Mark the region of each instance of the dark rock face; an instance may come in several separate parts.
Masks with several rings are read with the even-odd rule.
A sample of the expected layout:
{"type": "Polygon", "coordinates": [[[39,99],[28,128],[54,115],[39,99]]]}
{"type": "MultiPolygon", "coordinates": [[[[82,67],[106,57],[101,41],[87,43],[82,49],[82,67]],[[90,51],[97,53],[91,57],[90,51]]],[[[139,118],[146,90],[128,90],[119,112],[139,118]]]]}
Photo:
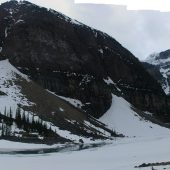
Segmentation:
{"type": "Polygon", "coordinates": [[[153,75],[151,76],[154,77],[160,84],[161,82],[161,81],[163,78],[163,76],[160,72],[159,66],[150,64],[146,62],[142,62],[142,63],[145,68],[149,73],[149,74],[153,75]]]}
{"type": "Polygon", "coordinates": [[[119,44],[116,40],[104,33],[89,27],[65,16],[55,11],[41,8],[26,1],[21,2],[11,1],[0,5],[0,36],[1,58],[9,58],[11,62],[23,72],[27,74],[42,86],[54,92],[59,95],[75,98],[81,100],[84,105],[82,109],[96,117],[100,117],[110,106],[112,97],[111,93],[122,95],[134,105],[140,109],[162,114],[168,114],[169,102],[162,89],[155,79],[151,77],[138,60],[127,50],[119,44]],[[114,83],[107,83],[106,79],[109,79],[109,76],[114,83]],[[117,88],[117,87],[121,89],[121,93],[117,88]]]}

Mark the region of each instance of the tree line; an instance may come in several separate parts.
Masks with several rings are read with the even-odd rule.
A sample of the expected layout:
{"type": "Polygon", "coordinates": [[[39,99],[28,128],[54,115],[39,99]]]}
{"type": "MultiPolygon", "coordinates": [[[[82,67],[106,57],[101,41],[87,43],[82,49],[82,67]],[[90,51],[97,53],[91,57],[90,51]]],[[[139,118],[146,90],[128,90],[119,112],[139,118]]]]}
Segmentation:
{"type": "Polygon", "coordinates": [[[36,133],[40,135],[40,136],[47,137],[54,136],[56,133],[52,131],[51,127],[52,126],[48,127],[46,122],[45,124],[39,117],[37,120],[33,114],[30,119],[28,112],[26,115],[26,112],[19,107],[15,110],[15,113],[13,113],[11,108],[7,111],[6,107],[5,107],[3,115],[1,112],[0,115],[0,126],[1,136],[16,136],[17,130],[16,133],[14,129],[18,128],[19,132],[21,136],[30,136],[31,133],[36,133]]]}

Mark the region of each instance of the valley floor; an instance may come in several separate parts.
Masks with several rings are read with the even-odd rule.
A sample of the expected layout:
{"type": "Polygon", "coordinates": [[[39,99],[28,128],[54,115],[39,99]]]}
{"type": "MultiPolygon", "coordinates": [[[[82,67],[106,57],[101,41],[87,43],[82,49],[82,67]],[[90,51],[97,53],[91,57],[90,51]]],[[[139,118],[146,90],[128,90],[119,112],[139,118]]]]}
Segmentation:
{"type": "MultiPolygon", "coordinates": [[[[0,155],[0,164],[2,169],[7,170],[12,170],[10,169],[17,170],[38,170],[48,170],[46,169],[52,170],[56,169],[65,170],[111,170],[131,170],[135,169],[150,170],[152,167],[140,168],[133,168],[136,166],[146,163],[166,162],[170,161],[170,146],[169,148],[170,140],[170,136],[156,136],[158,137],[129,138],[119,139],[115,140],[110,144],[105,145],[101,147],[94,148],[78,151],[70,151],[62,152],[47,154],[16,155],[12,155],[6,154],[0,155]]],[[[44,145],[23,144],[17,145],[19,144],[11,142],[6,143],[5,141],[0,141],[0,145],[2,148],[7,147],[12,149],[17,148],[29,149],[48,147],[44,145]]],[[[170,169],[170,166],[158,166],[154,169],[160,170],[165,169],[170,169]]]]}

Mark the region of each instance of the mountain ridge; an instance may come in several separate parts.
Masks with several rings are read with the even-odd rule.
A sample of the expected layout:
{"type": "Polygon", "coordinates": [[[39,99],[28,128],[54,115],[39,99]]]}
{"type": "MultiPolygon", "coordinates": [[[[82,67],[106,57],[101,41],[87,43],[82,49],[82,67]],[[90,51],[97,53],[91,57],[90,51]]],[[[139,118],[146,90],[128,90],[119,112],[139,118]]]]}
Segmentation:
{"type": "Polygon", "coordinates": [[[1,58],[9,58],[9,61],[22,72],[28,75],[32,79],[45,88],[61,96],[74,98],[80,100],[83,104],[82,110],[95,117],[98,118],[104,114],[108,110],[111,105],[112,93],[119,95],[123,95],[128,101],[141,110],[148,110],[152,112],[165,114],[168,106],[166,97],[160,85],[147,73],[138,59],[113,38],[102,32],[91,28],[76,21],[76,22],[57,12],[47,10],[46,8],[42,8],[26,1],[20,3],[16,1],[11,1],[0,5],[0,24],[2,25],[0,30],[1,44],[1,58]],[[109,78],[114,82],[108,85],[104,80],[109,80],[109,78]],[[154,103],[153,100],[162,102],[154,103]],[[117,90],[117,86],[121,91],[117,90]]]}

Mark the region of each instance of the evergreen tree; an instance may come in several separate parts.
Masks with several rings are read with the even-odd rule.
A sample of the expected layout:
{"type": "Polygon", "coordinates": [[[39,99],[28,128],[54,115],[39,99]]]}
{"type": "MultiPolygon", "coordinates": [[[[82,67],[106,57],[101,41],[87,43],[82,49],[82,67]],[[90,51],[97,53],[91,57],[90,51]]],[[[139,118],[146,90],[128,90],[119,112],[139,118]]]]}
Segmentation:
{"type": "Polygon", "coordinates": [[[6,106],[5,105],[4,115],[7,116],[6,106]]]}
{"type": "Polygon", "coordinates": [[[12,110],[10,106],[9,117],[12,118],[12,110]]]}
{"type": "Polygon", "coordinates": [[[21,110],[19,106],[16,110],[16,117],[15,117],[18,128],[21,128],[22,126],[22,121],[21,114],[21,110]]]}

